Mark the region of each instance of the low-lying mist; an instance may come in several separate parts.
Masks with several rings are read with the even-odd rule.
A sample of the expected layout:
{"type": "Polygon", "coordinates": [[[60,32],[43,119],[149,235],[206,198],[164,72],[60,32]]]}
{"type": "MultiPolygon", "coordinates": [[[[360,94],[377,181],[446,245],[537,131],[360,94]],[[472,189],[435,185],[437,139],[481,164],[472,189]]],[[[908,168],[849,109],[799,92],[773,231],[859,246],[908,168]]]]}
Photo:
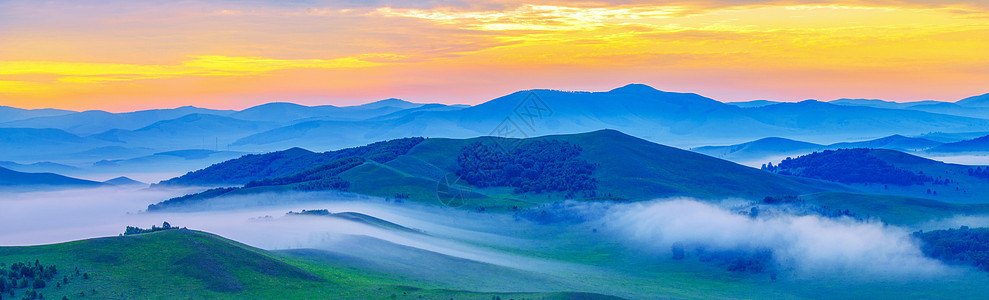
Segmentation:
{"type": "Polygon", "coordinates": [[[826,218],[814,215],[797,216],[789,214],[765,214],[756,218],[713,204],[687,199],[673,199],[625,205],[613,208],[605,221],[614,232],[634,244],[654,250],[657,255],[670,255],[672,244],[678,242],[688,245],[698,245],[714,249],[739,250],[770,249],[774,260],[784,269],[792,269],[797,275],[817,275],[835,272],[872,276],[927,276],[945,274],[952,270],[939,262],[924,256],[909,230],[882,224],[877,222],[859,221],[849,218],[826,218]]]}
{"type": "Polygon", "coordinates": [[[396,244],[425,250],[445,255],[520,269],[545,271],[564,267],[564,263],[528,258],[475,245],[480,244],[511,248],[529,242],[525,239],[499,233],[506,225],[516,223],[510,215],[486,214],[438,206],[389,202],[382,198],[349,195],[331,192],[303,192],[277,193],[219,198],[214,204],[187,211],[143,212],[149,204],[188,193],[189,190],[99,188],[46,192],[0,194],[0,246],[49,244],[89,238],[119,235],[127,225],[147,228],[168,221],[171,225],[214,233],[253,246],[270,250],[310,248],[340,250],[340,244],[351,236],[366,236],[396,244]],[[422,233],[403,232],[338,218],[303,215],[286,216],[287,212],[327,208],[331,212],[358,212],[416,230],[422,233]]]}
{"type": "MultiPolygon", "coordinates": [[[[398,203],[384,199],[336,192],[291,192],[236,196],[213,199],[195,209],[143,213],[147,205],[192,192],[188,190],[101,188],[63,191],[0,194],[0,246],[48,244],[96,237],[117,236],[128,226],[147,228],[168,221],[171,225],[209,232],[267,250],[315,249],[369,263],[365,266],[388,266],[388,272],[426,276],[448,284],[447,288],[463,288],[462,284],[480,280],[473,288],[496,291],[525,290],[583,290],[624,294],[613,286],[614,280],[652,280],[657,276],[694,277],[675,272],[717,262],[697,262],[699,246],[712,251],[770,251],[775,264],[771,272],[780,272],[780,280],[794,280],[806,285],[823,277],[833,279],[862,278],[857,283],[867,283],[877,279],[929,279],[961,272],[923,255],[910,233],[915,230],[848,218],[827,218],[814,215],[799,215],[767,208],[754,217],[738,208],[752,203],[738,200],[715,203],[682,198],[629,203],[569,201],[549,204],[517,213],[486,213],[413,202],[398,203]],[[332,213],[357,212],[414,230],[402,230],[328,216],[285,214],[305,210],[326,209],[332,213]],[[485,269],[490,282],[477,277],[467,280],[427,274],[469,274],[475,268],[485,269]],[[672,259],[671,244],[679,242],[687,246],[686,263],[672,259]]],[[[666,284],[642,288],[646,291],[659,291],[670,287],[666,284]]],[[[730,271],[708,266],[702,269],[723,275],[730,271]]],[[[972,219],[950,219],[953,228],[958,221],[981,225],[972,219]]],[[[764,273],[750,277],[759,282],[770,282],[764,273]]],[[[628,294],[631,298],[650,294],[628,294]]]]}

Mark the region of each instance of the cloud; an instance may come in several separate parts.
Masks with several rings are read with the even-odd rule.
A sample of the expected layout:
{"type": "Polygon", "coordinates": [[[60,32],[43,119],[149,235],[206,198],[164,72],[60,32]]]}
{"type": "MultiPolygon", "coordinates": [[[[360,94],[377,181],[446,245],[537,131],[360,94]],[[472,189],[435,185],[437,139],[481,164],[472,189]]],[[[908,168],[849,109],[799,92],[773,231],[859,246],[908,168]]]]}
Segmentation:
{"type": "Polygon", "coordinates": [[[180,105],[240,108],[277,98],[300,98],[352,103],[383,97],[415,98],[442,103],[474,103],[524,88],[590,89],[627,83],[676,84],[667,88],[701,93],[725,100],[746,100],[750,97],[796,99],[837,97],[867,89],[861,97],[953,99],[964,94],[976,94],[988,75],[977,67],[986,63],[984,33],[989,26],[980,16],[986,6],[984,1],[668,1],[543,1],[536,3],[494,0],[490,1],[247,1],[126,1],[86,2],[54,1],[0,1],[0,74],[4,104],[26,107],[57,107],[80,109],[148,108],[162,101],[180,105]],[[22,72],[25,68],[59,77],[47,80],[22,72]]]}
{"type": "Polygon", "coordinates": [[[259,57],[233,57],[216,55],[191,57],[179,64],[169,65],[151,65],[129,64],[35,61],[0,61],[0,76],[9,75],[31,75],[44,74],[59,75],[58,81],[81,83],[111,81],[122,81],[203,76],[238,76],[263,74],[279,70],[302,69],[332,69],[336,70],[366,67],[380,65],[379,61],[396,61],[401,59],[401,55],[387,54],[368,54],[359,56],[330,59],[278,59],[259,57]]]}
{"type": "Polygon", "coordinates": [[[924,256],[918,246],[906,230],[877,223],[860,222],[849,219],[830,219],[814,216],[777,215],[769,217],[751,218],[714,205],[687,199],[675,199],[635,204],[613,210],[607,220],[611,228],[633,243],[653,249],[657,255],[669,255],[671,243],[678,242],[727,250],[772,249],[775,260],[803,275],[835,273],[877,276],[927,276],[948,274],[949,269],[937,261],[924,256]]]}

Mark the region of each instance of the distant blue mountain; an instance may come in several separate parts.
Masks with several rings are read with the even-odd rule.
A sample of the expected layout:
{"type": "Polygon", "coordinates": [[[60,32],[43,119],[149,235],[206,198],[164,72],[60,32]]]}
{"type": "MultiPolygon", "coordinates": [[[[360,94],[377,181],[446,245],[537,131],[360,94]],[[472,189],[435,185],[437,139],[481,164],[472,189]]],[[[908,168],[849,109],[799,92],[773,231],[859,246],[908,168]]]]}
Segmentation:
{"type": "Polygon", "coordinates": [[[39,117],[47,117],[64,115],[74,113],[74,111],[55,109],[24,109],[6,106],[0,106],[0,123],[39,117]]]}
{"type": "Polygon", "coordinates": [[[989,131],[981,131],[959,132],[947,132],[937,131],[923,134],[918,136],[919,137],[943,143],[952,143],[976,138],[984,136],[989,135],[989,131]]]}
{"type": "Polygon", "coordinates": [[[809,153],[821,149],[823,145],[781,138],[775,137],[770,137],[735,145],[725,146],[707,146],[690,149],[692,151],[723,159],[734,161],[743,161],[773,157],[794,155],[809,153]]]}
{"type": "Polygon", "coordinates": [[[898,102],[875,99],[850,99],[844,98],[842,99],[828,101],[828,103],[840,105],[853,106],[862,106],[879,108],[898,109],[906,109],[913,106],[924,105],[934,105],[948,102],[943,102],[930,100],[907,102],[898,102]]]}
{"type": "Polygon", "coordinates": [[[148,186],[149,184],[134,180],[124,176],[120,176],[122,177],[118,177],[104,181],[103,183],[112,185],[117,186],[148,186]]]}
{"type": "Polygon", "coordinates": [[[93,161],[111,159],[125,159],[153,154],[156,150],[149,148],[131,148],[120,146],[103,146],[69,154],[69,156],[79,159],[93,161]]]}
{"type": "Polygon", "coordinates": [[[950,143],[948,143],[929,149],[928,152],[939,153],[960,153],[983,152],[981,153],[989,152],[989,135],[978,137],[978,138],[950,143]]]}
{"type": "Polygon", "coordinates": [[[737,162],[750,163],[771,160],[776,160],[782,157],[802,155],[821,150],[830,149],[848,149],[859,148],[882,149],[911,152],[917,152],[927,150],[942,145],[942,143],[923,138],[908,137],[900,135],[893,135],[876,139],[854,142],[845,142],[823,145],[774,137],[766,138],[739,144],[724,146],[708,146],[693,148],[692,151],[715,157],[737,162]]]}
{"type": "Polygon", "coordinates": [[[248,121],[228,117],[205,114],[191,114],[175,119],[160,121],[137,130],[123,130],[115,129],[91,136],[91,138],[114,143],[120,143],[130,147],[146,147],[158,150],[175,150],[195,148],[199,149],[225,147],[236,138],[274,128],[277,124],[265,122],[248,121]]]}
{"type": "Polygon", "coordinates": [[[898,134],[920,134],[936,130],[967,131],[989,127],[987,120],[909,110],[840,105],[814,101],[774,104],[758,107],[744,108],[719,102],[696,94],[665,92],[640,84],[633,84],[605,92],[571,92],[548,90],[519,91],[478,105],[456,110],[430,111],[414,111],[387,118],[379,118],[361,121],[306,121],[244,137],[232,144],[237,146],[279,148],[298,146],[321,150],[360,145],[369,141],[415,136],[463,138],[481,135],[499,135],[507,132],[512,137],[526,137],[535,135],[576,133],[602,129],[616,129],[657,142],[671,141],[686,144],[702,144],[728,140],[734,141],[771,136],[782,136],[790,138],[817,138],[822,141],[845,140],[849,138],[898,134]]]}
{"type": "Polygon", "coordinates": [[[49,160],[48,155],[60,153],[65,153],[81,149],[89,148],[93,145],[100,145],[100,142],[75,135],[58,129],[46,128],[41,129],[31,128],[0,128],[0,160],[29,161],[49,160]]]}
{"type": "Polygon", "coordinates": [[[921,151],[943,145],[943,143],[923,138],[917,138],[907,137],[900,135],[893,135],[886,137],[872,140],[856,142],[845,142],[828,145],[825,149],[845,149],[860,148],[883,149],[912,152],[921,151]]]}
{"type": "Polygon", "coordinates": [[[20,172],[39,173],[71,173],[80,171],[80,168],[62,164],[50,162],[39,162],[28,164],[23,164],[10,161],[0,161],[0,167],[1,167],[20,172]]]}
{"type": "Polygon", "coordinates": [[[764,123],[778,127],[780,132],[791,130],[798,130],[811,135],[825,135],[833,133],[840,133],[849,137],[868,134],[874,135],[907,134],[914,135],[937,129],[952,131],[960,131],[989,126],[989,121],[982,119],[963,117],[909,110],[839,105],[809,100],[796,103],[785,103],[749,109],[751,117],[759,120],[764,123]]]}
{"type": "Polygon", "coordinates": [[[306,106],[292,103],[276,102],[255,106],[235,113],[230,117],[243,120],[273,122],[286,122],[294,120],[309,118],[317,116],[337,113],[341,108],[329,105],[319,106],[306,106]]]}
{"type": "Polygon", "coordinates": [[[27,173],[14,171],[6,168],[0,167],[0,187],[46,187],[96,187],[103,186],[103,183],[92,181],[68,177],[52,173],[27,173]]]}
{"type": "Polygon", "coordinates": [[[358,121],[394,113],[399,111],[421,107],[423,104],[413,103],[398,99],[387,99],[356,106],[339,107],[330,105],[314,106],[306,106],[290,103],[278,102],[265,104],[249,108],[231,115],[231,117],[243,120],[285,123],[300,120],[323,120],[346,121],[358,121]]]}
{"type": "Polygon", "coordinates": [[[989,107],[989,93],[981,95],[970,97],[957,101],[956,104],[964,106],[977,107],[989,107]]]}
{"type": "Polygon", "coordinates": [[[989,94],[985,95],[977,96],[964,99],[954,103],[950,102],[935,101],[931,100],[908,102],[897,102],[874,99],[841,99],[830,101],[829,103],[841,105],[854,106],[861,106],[881,108],[904,109],[959,116],[978,118],[989,119],[989,94]]]}
{"type": "MultiPolygon", "coordinates": [[[[69,137],[51,144],[30,137],[16,143],[65,154],[110,146],[132,149],[150,149],[151,153],[190,149],[230,150],[248,152],[268,151],[299,146],[315,150],[328,150],[365,144],[369,141],[415,136],[463,138],[487,135],[524,138],[538,135],[578,133],[603,129],[615,129],[653,141],[677,145],[696,145],[734,143],[771,136],[802,140],[823,144],[835,141],[896,134],[915,135],[936,131],[951,132],[973,132],[989,129],[989,120],[903,109],[881,108],[810,101],[795,103],[780,103],[744,108],[694,94],[659,91],[646,85],[632,84],[604,92],[571,92],[548,90],[527,90],[513,93],[470,107],[412,103],[394,98],[357,106],[306,106],[288,103],[270,103],[239,111],[204,111],[192,107],[118,114],[94,111],[8,122],[18,126],[40,126],[69,129],[84,132],[113,127],[92,135],[69,137]],[[69,140],[80,140],[72,147],[61,147],[69,140]]],[[[117,156],[100,159],[115,160],[128,158],[117,156]]],[[[12,152],[23,155],[26,147],[12,152]]]]}
{"type": "Polygon", "coordinates": [[[160,109],[148,110],[125,113],[111,113],[99,110],[79,112],[55,116],[41,117],[3,123],[0,127],[31,128],[58,128],[79,135],[89,135],[103,132],[114,129],[129,130],[139,129],[160,121],[173,119],[192,114],[228,115],[233,111],[214,110],[187,106],[171,109],[160,109]]]}
{"type": "Polygon", "coordinates": [[[731,102],[726,102],[726,104],[737,106],[743,108],[760,107],[765,106],[782,103],[778,101],[762,100],[751,100],[753,101],[731,102]]]}

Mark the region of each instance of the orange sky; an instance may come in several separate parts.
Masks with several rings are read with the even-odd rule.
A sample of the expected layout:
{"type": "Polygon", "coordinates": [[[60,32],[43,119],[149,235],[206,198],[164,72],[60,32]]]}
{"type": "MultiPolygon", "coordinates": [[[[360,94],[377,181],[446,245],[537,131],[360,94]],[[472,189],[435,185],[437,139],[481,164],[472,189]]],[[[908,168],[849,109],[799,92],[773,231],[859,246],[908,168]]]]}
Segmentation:
{"type": "Polygon", "coordinates": [[[395,97],[418,102],[476,104],[520,89],[605,90],[629,83],[645,83],[662,90],[694,92],[723,101],[876,98],[899,101],[930,99],[952,101],[989,91],[989,1],[884,0],[796,1],[747,0],[660,1],[556,1],[526,2],[493,0],[471,2],[329,1],[114,1],[0,1],[0,105],[30,108],[98,109],[119,111],[192,105],[211,108],[243,108],[271,101],[344,105],[395,97]]]}

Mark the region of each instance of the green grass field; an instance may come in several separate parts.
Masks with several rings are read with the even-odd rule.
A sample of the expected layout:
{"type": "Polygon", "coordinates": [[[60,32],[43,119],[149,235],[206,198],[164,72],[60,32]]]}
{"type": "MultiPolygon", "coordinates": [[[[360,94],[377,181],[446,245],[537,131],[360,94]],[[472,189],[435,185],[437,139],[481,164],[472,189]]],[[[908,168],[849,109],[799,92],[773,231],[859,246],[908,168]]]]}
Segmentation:
{"type": "MultiPolygon", "coordinates": [[[[322,264],[305,257],[274,253],[247,246],[212,234],[192,230],[178,229],[135,235],[91,239],[50,245],[19,247],[0,247],[0,261],[8,266],[13,263],[38,260],[47,265],[54,264],[61,270],[56,279],[66,276],[71,280],[58,288],[53,284],[38,290],[47,299],[82,299],[149,299],[221,298],[238,299],[457,299],[491,299],[496,296],[505,299],[609,299],[603,295],[574,293],[482,293],[414,286],[415,282],[391,275],[322,264]],[[73,273],[75,268],[87,275],[88,279],[73,273]]],[[[25,292],[23,288],[14,295],[19,298],[25,292]]]]}

